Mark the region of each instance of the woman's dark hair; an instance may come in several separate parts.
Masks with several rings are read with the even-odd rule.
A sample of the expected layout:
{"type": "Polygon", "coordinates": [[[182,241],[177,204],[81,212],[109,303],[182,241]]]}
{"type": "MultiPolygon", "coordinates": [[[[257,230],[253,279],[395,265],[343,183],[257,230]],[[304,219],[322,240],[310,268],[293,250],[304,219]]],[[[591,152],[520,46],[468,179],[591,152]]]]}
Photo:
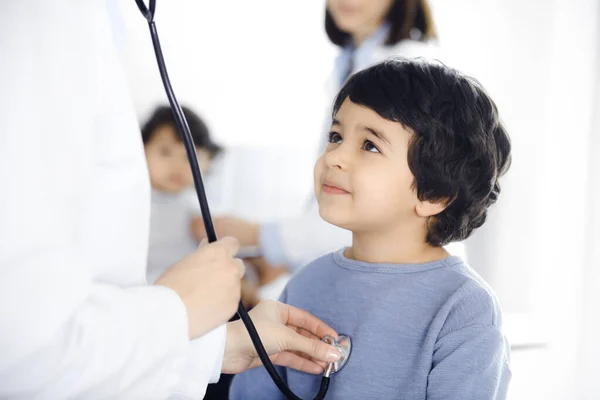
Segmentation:
{"type": "MultiPolygon", "coordinates": [[[[425,41],[436,38],[436,34],[431,11],[427,0],[395,0],[389,10],[386,16],[386,21],[391,24],[389,34],[385,42],[386,45],[394,45],[403,40],[408,39],[414,39],[425,41]]],[[[336,24],[329,10],[326,8],[325,21],[325,30],[331,42],[341,47],[347,45],[351,40],[351,35],[347,32],[341,30],[336,24]]]]}
{"type": "MultiPolygon", "coordinates": [[[[210,154],[212,159],[222,151],[222,147],[212,141],[207,127],[200,117],[187,107],[183,106],[182,109],[188,123],[195,146],[205,150],[210,154]]],[[[171,126],[181,140],[181,135],[176,127],[175,118],[170,107],[166,106],[159,106],[154,111],[148,120],[143,126],[141,131],[144,144],[148,143],[157,129],[162,126],[167,125],[171,126]]]]}
{"type": "Polygon", "coordinates": [[[408,149],[408,165],[415,178],[414,184],[419,200],[447,203],[446,209],[428,221],[427,243],[437,246],[466,239],[477,228],[485,222],[488,207],[495,203],[500,193],[499,179],[509,167],[511,146],[509,137],[499,118],[497,108],[492,100],[475,80],[441,64],[419,60],[390,59],[357,73],[348,80],[336,98],[333,109],[334,117],[347,97],[354,103],[368,107],[387,120],[398,122],[414,133],[408,149]]]}

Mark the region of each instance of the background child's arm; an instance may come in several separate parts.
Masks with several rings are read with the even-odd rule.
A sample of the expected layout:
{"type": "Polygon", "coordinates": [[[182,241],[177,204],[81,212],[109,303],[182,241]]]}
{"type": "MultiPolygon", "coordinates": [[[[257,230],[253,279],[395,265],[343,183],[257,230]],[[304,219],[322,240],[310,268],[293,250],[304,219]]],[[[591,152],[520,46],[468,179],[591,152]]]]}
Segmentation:
{"type": "Polygon", "coordinates": [[[245,258],[244,261],[252,265],[257,273],[258,277],[258,286],[262,286],[270,283],[278,278],[283,275],[289,272],[289,269],[284,265],[273,265],[267,262],[264,257],[252,257],[250,258],[245,258]]]}
{"type": "Polygon", "coordinates": [[[427,393],[427,400],[446,399],[477,400],[498,400],[505,399],[511,374],[508,364],[509,351],[507,342],[498,328],[492,325],[472,325],[451,332],[438,339],[435,347],[433,359],[433,367],[429,375],[427,393]]]}
{"type": "Polygon", "coordinates": [[[244,277],[241,284],[241,298],[244,305],[246,309],[250,309],[256,306],[260,301],[258,293],[257,286],[253,283],[248,280],[247,277],[244,277]]]}

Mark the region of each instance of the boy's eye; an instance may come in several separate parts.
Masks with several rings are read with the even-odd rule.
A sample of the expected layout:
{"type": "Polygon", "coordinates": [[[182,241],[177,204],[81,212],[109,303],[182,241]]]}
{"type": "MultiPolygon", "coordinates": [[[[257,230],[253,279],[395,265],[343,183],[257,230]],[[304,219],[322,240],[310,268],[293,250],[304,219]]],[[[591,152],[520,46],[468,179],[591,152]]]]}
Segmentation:
{"type": "Polygon", "coordinates": [[[161,147],[160,150],[160,155],[163,156],[171,156],[172,153],[170,148],[166,147],[161,147]]]}
{"type": "Polygon", "coordinates": [[[328,141],[331,143],[337,144],[341,143],[342,139],[341,135],[339,133],[335,132],[330,132],[329,135],[328,141]]]}
{"type": "Polygon", "coordinates": [[[371,152],[379,153],[380,152],[378,148],[370,141],[366,140],[363,146],[364,151],[365,150],[371,152]]]}

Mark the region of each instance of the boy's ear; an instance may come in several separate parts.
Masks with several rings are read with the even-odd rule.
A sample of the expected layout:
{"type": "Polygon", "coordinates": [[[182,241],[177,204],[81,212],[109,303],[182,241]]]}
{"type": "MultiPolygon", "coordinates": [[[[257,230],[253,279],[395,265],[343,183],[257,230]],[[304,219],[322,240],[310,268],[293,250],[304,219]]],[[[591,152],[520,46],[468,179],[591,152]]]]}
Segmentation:
{"type": "Polygon", "coordinates": [[[418,216],[423,218],[427,218],[438,214],[445,210],[449,204],[447,200],[440,200],[438,201],[419,201],[415,206],[415,211],[418,216]]]}

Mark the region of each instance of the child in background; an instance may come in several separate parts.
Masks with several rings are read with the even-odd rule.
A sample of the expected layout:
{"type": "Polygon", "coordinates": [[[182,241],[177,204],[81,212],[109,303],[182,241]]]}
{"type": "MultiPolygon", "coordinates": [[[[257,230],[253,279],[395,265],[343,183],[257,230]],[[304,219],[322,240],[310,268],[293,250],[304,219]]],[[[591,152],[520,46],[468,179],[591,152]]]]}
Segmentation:
{"type": "MultiPolygon", "coordinates": [[[[193,187],[193,177],[188,161],[185,147],[176,128],[175,120],[170,107],[162,106],[156,109],[142,128],[142,135],[152,188],[151,201],[151,216],[148,261],[147,266],[147,282],[152,283],[169,267],[195,250],[203,238],[195,233],[194,225],[203,224],[196,193],[193,187]]],[[[198,115],[186,107],[182,107],[195,145],[199,164],[204,178],[211,173],[211,165],[223,149],[211,139],[207,126],[198,115]]],[[[256,286],[245,279],[242,284],[242,301],[249,308],[259,303],[256,286]]],[[[210,184],[205,184],[207,195],[210,201],[210,184]]]]}
{"type": "MultiPolygon", "coordinates": [[[[161,106],[156,109],[142,128],[142,135],[152,188],[151,203],[151,220],[147,275],[148,282],[152,283],[170,266],[196,249],[199,242],[191,230],[192,219],[200,213],[199,206],[192,188],[193,180],[184,145],[175,125],[175,119],[169,107],[161,106]]],[[[197,152],[199,164],[203,174],[207,174],[212,160],[223,150],[211,140],[208,129],[202,120],[187,107],[182,107],[188,123],[197,152]]]]}
{"type": "MultiPolygon", "coordinates": [[[[465,239],[485,221],[488,208],[497,201],[500,191],[498,180],[508,167],[510,158],[510,142],[493,102],[475,81],[441,64],[395,59],[378,64],[351,76],[336,98],[328,146],[315,165],[315,189],[321,217],[327,222],[352,231],[352,246],[324,256],[311,263],[290,281],[282,296],[282,301],[308,311],[352,339],[352,351],[348,363],[332,377],[327,399],[429,399],[489,400],[505,399],[510,378],[509,348],[501,330],[501,312],[495,295],[485,282],[458,257],[449,255],[442,246],[465,239]]],[[[230,399],[284,399],[262,367],[236,376],[231,387],[230,399]]],[[[300,398],[311,398],[319,391],[320,377],[280,368],[279,373],[300,398]]]]}

